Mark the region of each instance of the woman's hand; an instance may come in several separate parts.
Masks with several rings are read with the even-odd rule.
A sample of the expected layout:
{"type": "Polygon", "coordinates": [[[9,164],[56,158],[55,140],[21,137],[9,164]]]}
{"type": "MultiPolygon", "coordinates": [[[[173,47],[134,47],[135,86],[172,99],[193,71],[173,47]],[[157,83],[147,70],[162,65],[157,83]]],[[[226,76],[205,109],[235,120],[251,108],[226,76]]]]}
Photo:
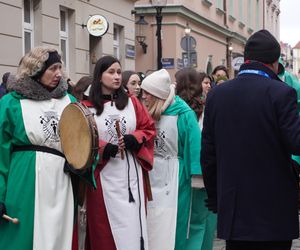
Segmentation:
{"type": "Polygon", "coordinates": [[[125,150],[125,145],[124,136],[122,135],[118,138],[119,152],[122,150],[125,150]]]}
{"type": "Polygon", "coordinates": [[[108,160],[111,156],[112,157],[114,158],[118,152],[119,151],[119,147],[116,145],[109,143],[107,143],[104,149],[103,154],[103,158],[104,160],[108,160]]]}

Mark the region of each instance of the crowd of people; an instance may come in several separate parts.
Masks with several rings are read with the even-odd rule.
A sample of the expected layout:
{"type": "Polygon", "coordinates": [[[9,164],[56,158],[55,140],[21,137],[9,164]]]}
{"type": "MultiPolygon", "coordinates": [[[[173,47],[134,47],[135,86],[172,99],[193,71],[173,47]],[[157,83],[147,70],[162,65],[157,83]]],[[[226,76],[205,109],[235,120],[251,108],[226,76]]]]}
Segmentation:
{"type": "Polygon", "coordinates": [[[261,30],[251,35],[246,44],[244,54],[245,61],[236,77],[231,79],[228,70],[222,65],[217,66],[210,75],[192,68],[178,69],[173,82],[168,71],[164,69],[158,70],[146,76],[140,72],[123,70],[120,61],[112,56],[103,56],[97,62],[92,76],[83,76],[75,85],[64,73],[61,56],[57,50],[49,47],[35,47],[21,59],[17,73],[4,73],[2,81],[0,99],[0,249],[13,250],[23,249],[68,250],[212,250],[215,236],[226,240],[226,250],[286,250],[291,248],[292,240],[299,237],[298,208],[298,167],[300,151],[300,82],[285,69],[280,59],[280,45],[267,30],[261,30]],[[98,136],[98,154],[92,171],[74,169],[65,156],[59,130],[59,121],[66,106],[78,101],[93,114],[98,136]],[[80,183],[85,183],[83,203],[79,202],[80,183]],[[91,179],[96,181],[91,186],[91,179]]]}

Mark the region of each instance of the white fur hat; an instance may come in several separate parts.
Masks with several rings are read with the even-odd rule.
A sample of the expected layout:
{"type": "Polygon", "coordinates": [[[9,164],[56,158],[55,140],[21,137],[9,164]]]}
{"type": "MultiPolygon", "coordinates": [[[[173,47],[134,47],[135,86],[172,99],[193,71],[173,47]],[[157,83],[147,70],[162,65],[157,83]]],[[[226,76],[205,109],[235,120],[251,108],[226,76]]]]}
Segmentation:
{"type": "Polygon", "coordinates": [[[175,95],[175,86],[171,82],[170,76],[167,70],[163,69],[156,71],[149,75],[142,81],[141,88],[146,91],[152,95],[161,99],[166,100],[162,109],[163,112],[170,104],[172,102],[175,95]]]}

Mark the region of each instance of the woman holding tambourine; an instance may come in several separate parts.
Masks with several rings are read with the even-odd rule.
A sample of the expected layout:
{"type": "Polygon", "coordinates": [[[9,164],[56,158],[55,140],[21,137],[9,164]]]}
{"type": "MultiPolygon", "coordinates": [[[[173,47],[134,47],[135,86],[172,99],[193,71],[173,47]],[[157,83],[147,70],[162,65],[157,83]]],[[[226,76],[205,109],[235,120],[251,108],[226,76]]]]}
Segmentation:
{"type": "Polygon", "coordinates": [[[76,99],[66,93],[68,86],[63,77],[61,56],[55,49],[47,47],[35,47],[27,54],[21,60],[16,77],[10,79],[9,84],[10,93],[4,96],[0,102],[0,249],[11,250],[21,250],[41,249],[46,250],[71,249],[74,217],[74,193],[70,175],[64,172],[65,166],[65,158],[61,148],[61,143],[58,126],[62,112],[67,105],[76,99]]]}
{"type": "Polygon", "coordinates": [[[148,249],[146,222],[145,201],[149,196],[147,185],[147,172],[152,169],[153,157],[153,142],[155,134],[154,123],[143,106],[136,97],[127,94],[121,84],[121,64],[115,57],[105,56],[98,60],[95,67],[93,81],[89,94],[89,101],[83,102],[95,115],[94,117],[98,128],[100,161],[95,170],[95,177],[97,185],[96,191],[88,188],[86,197],[87,215],[86,249],[103,250],[133,250],[148,249]]]}

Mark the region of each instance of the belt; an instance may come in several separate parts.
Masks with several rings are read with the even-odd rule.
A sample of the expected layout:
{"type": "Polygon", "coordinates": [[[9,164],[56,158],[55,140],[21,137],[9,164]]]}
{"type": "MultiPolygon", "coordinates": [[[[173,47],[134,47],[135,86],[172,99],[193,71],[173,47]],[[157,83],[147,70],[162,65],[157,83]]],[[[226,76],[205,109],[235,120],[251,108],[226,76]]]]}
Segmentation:
{"type": "Polygon", "coordinates": [[[65,158],[65,155],[61,152],[55,149],[49,147],[37,145],[23,145],[21,146],[14,146],[13,148],[13,152],[28,151],[37,151],[49,153],[65,158]]]}

